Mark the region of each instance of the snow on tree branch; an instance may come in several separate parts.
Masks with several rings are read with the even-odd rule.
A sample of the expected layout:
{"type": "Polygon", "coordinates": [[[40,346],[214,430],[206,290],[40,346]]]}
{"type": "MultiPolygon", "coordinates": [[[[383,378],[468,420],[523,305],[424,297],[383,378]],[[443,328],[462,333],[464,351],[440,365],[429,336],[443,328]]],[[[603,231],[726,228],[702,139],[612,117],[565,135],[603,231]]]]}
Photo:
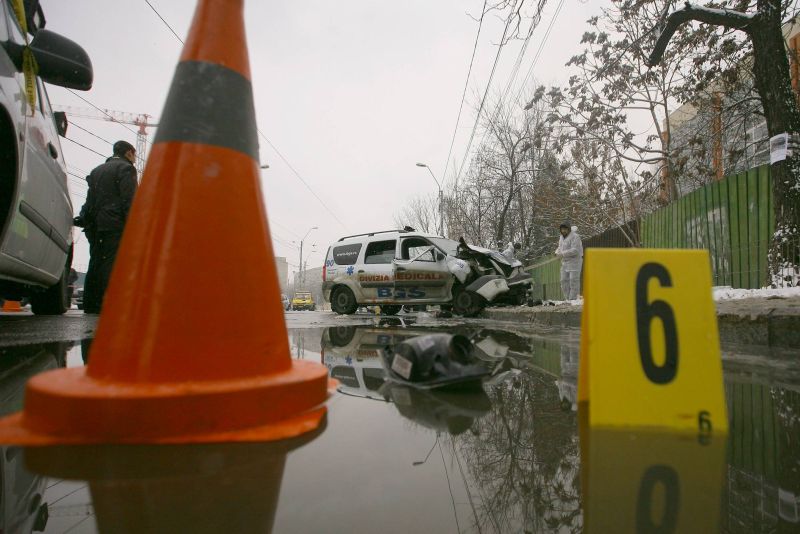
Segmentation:
{"type": "Polygon", "coordinates": [[[758,15],[727,9],[719,9],[700,6],[686,2],[683,8],[672,13],[667,18],[666,23],[659,35],[653,50],[647,61],[648,66],[653,67],[659,64],[670,40],[679,27],[686,22],[695,21],[741,30],[749,33],[751,25],[758,15]]]}

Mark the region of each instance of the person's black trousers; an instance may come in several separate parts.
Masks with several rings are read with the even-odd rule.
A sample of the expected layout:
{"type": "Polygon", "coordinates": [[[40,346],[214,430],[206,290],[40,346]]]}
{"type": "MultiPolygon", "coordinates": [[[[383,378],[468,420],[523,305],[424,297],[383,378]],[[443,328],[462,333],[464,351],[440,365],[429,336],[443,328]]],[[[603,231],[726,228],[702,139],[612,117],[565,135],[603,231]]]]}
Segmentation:
{"type": "Polygon", "coordinates": [[[84,313],[100,313],[105,292],[108,285],[121,238],[121,233],[115,232],[97,232],[90,243],[90,261],[84,285],[84,313]]]}

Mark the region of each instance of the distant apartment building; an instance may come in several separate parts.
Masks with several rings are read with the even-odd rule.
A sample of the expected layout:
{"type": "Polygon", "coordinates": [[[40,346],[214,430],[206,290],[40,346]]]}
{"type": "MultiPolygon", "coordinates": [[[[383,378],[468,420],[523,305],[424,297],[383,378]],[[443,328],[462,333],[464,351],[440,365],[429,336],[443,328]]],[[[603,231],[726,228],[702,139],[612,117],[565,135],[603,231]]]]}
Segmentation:
{"type": "MultiPolygon", "coordinates": [[[[696,104],[687,103],[674,110],[664,122],[664,133],[669,132],[669,140],[673,155],[673,165],[681,170],[669,172],[667,165],[660,165],[661,201],[666,203],[686,194],[712,181],[768,163],[770,159],[769,138],[767,127],[760,104],[756,98],[748,104],[731,105],[743,101],[748,94],[752,93],[752,81],[735,92],[723,90],[723,84],[719,83],[720,91],[714,91],[696,104]]],[[[800,99],[800,20],[795,20],[784,25],[784,34],[787,44],[793,88],[800,99]]],[[[743,65],[742,69],[750,69],[749,65],[743,65]]]]}
{"type": "Polygon", "coordinates": [[[280,286],[280,290],[282,294],[288,294],[288,278],[289,268],[287,260],[285,257],[275,257],[276,268],[280,286]]]}

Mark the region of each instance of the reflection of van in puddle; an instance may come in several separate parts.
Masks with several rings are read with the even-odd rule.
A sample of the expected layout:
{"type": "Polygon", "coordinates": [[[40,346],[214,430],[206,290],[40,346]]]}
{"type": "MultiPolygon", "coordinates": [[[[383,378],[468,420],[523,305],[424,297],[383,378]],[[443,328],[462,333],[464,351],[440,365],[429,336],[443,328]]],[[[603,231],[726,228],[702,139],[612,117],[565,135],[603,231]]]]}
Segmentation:
{"type": "MultiPolygon", "coordinates": [[[[31,473],[24,468],[23,448],[14,446],[1,446],[0,451],[0,502],[2,506],[0,513],[0,532],[21,532],[44,531],[48,518],[48,505],[42,501],[45,488],[45,478],[31,473]]],[[[3,357],[0,361],[0,417],[22,409],[25,384],[30,377],[41,372],[65,366],[67,350],[71,344],[53,343],[46,344],[7,348],[3,350],[3,357]]]]}
{"type": "Polygon", "coordinates": [[[331,327],[324,331],[322,339],[323,362],[328,368],[331,377],[340,381],[339,391],[346,394],[381,400],[386,400],[378,391],[385,381],[385,371],[381,360],[383,348],[399,343],[406,339],[427,333],[426,331],[405,329],[389,329],[377,327],[358,328],[354,326],[331,327]]]}
{"type": "Polygon", "coordinates": [[[330,376],[340,381],[339,391],[348,394],[382,400],[387,400],[378,391],[385,379],[385,373],[382,361],[382,352],[386,347],[396,345],[410,338],[432,333],[431,330],[404,328],[391,328],[376,326],[344,326],[327,328],[323,333],[322,342],[322,361],[329,368],[330,376]]]}

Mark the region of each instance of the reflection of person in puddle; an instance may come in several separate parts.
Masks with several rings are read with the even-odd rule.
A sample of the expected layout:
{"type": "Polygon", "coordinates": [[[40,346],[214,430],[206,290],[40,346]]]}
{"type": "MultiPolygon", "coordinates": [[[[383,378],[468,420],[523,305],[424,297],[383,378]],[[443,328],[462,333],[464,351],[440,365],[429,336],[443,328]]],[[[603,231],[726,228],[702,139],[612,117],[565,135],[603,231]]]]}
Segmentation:
{"type": "Polygon", "coordinates": [[[81,354],[84,365],[88,365],[89,354],[93,339],[91,338],[86,338],[81,340],[81,354]]]}

